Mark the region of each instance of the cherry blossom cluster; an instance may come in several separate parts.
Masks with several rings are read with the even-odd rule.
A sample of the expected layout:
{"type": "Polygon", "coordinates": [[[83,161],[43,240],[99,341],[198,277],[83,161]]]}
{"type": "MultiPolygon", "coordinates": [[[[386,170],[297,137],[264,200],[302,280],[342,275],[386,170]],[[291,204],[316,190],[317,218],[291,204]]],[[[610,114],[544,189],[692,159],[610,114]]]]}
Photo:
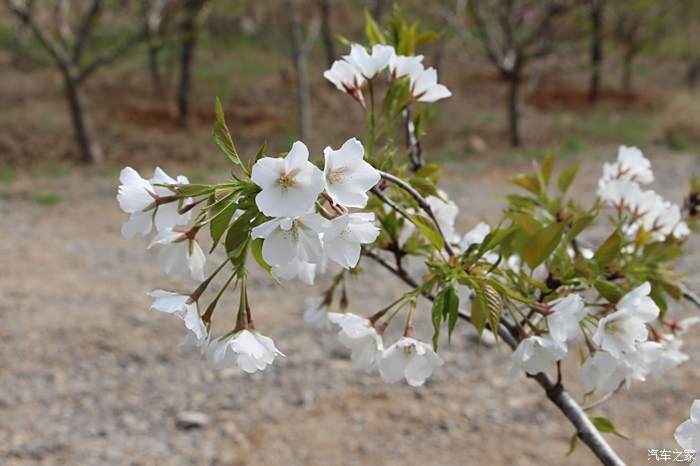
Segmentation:
{"type": "Polygon", "coordinates": [[[444,85],[437,83],[437,72],[433,67],[425,68],[422,63],[423,55],[407,56],[397,54],[394,47],[390,45],[377,44],[373,46],[370,53],[361,44],[352,44],[350,53],[337,60],[332,64],[331,68],[324,72],[324,77],[336,86],[338,90],[348,93],[365,106],[365,100],[362,88],[366,82],[370,82],[382,72],[388,70],[387,74],[390,80],[407,78],[409,83],[409,93],[415,101],[431,103],[451,96],[451,92],[444,85]]]}
{"type": "Polygon", "coordinates": [[[681,207],[666,200],[661,196],[652,190],[644,190],[641,186],[653,182],[654,178],[650,162],[637,147],[620,146],[617,161],[611,164],[607,163],[603,166],[604,171],[598,185],[598,194],[603,201],[617,209],[619,214],[626,216],[625,232],[630,236],[634,236],[642,229],[658,240],[663,240],[667,235],[672,234],[677,238],[685,238],[690,232],[688,225],[682,220],[681,207]]]}
{"type": "MultiPolygon", "coordinates": [[[[306,311],[303,319],[320,329],[338,328],[339,342],[349,349],[353,369],[377,373],[386,384],[405,380],[410,386],[422,386],[444,362],[438,352],[446,339],[448,345],[459,322],[468,322],[482,339],[503,340],[512,350],[512,374],[530,373],[552,397],[554,384],[563,387],[562,361],[579,356],[578,379],[587,393],[600,392],[602,400],[634,382],[657,376],[689,359],[682,351],[682,336],[700,317],[681,318],[669,301],[683,300],[683,280],[674,265],[698,216],[700,186],[695,186],[681,208],[646,187],[655,180],[650,161],[637,148],[620,146],[615,163],[604,163],[595,202],[589,207],[568,192],[579,168],[575,165],[563,168],[554,184],[554,156],[534,164],[533,172],[512,177],[511,181],[526,192],[509,195],[500,219],[492,224],[480,222],[463,234],[458,230],[459,207],[440,186],[441,165],[425,161],[419,139],[427,118],[424,106],[452,95],[433,69],[423,67],[423,56],[414,54],[418,28],[394,16],[390,34],[371,21],[368,32],[371,48],[356,44],[322,76],[360,103],[367,117],[367,135],[347,139],[339,148],[327,147],[314,158],[303,141],[294,142],[288,152],[270,157],[264,147],[244,164],[227,129],[221,104],[217,101],[214,141],[235,168],[230,179],[218,184],[193,184],[185,176],[171,177],[158,167],[148,180],[130,167],[121,170],[117,201],[129,218],[122,228],[123,237],[152,236],[146,249],[157,249],[161,269],[177,285],[151,291],[152,309],[180,318],[187,330],[181,344],[203,354],[213,369],[236,367],[248,374],[263,370],[283,354],[272,339],[256,330],[248,285],[249,266],[256,264],[278,282],[296,280],[311,286],[319,273],[331,277],[330,285],[306,311]],[[349,310],[348,277],[376,270],[360,266],[372,260],[407,286],[407,291],[380,309],[349,310]],[[213,320],[224,292],[238,289],[238,312],[221,334],[214,331],[213,320]],[[432,341],[414,335],[414,317],[423,311],[421,301],[431,302],[432,341]],[[609,235],[602,241],[590,229],[607,209],[609,235]],[[387,329],[399,321],[404,333],[391,341],[387,329]],[[405,148],[396,142],[406,136],[405,148]],[[556,384],[548,375],[556,370],[556,384]]],[[[690,420],[679,426],[675,437],[684,448],[700,448],[700,402],[695,402],[690,420]]],[[[581,410],[567,414],[579,429],[581,410]]]]}

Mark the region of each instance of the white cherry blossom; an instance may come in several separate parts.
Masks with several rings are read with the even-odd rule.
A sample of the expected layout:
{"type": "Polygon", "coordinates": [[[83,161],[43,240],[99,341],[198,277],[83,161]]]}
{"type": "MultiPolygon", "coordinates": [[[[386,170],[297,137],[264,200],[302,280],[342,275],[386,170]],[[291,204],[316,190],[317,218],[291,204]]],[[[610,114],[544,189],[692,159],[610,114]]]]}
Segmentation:
{"type": "Polygon", "coordinates": [[[189,221],[191,213],[178,214],[179,203],[175,201],[157,205],[156,200],[164,196],[173,195],[172,191],[154,184],[188,184],[187,178],[181,176],[176,180],[171,178],[160,168],[156,167],[153,178],[149,180],[142,178],[137,171],[130,167],[125,167],[120,174],[120,185],[118,189],[117,199],[122,210],[130,215],[129,220],[122,225],[122,233],[125,238],[131,239],[137,234],[146,235],[150,233],[154,223],[158,231],[184,224],[189,221]]]}
{"type": "Polygon", "coordinates": [[[212,342],[209,347],[208,354],[209,361],[214,369],[219,369],[237,366],[245,372],[252,373],[262,370],[273,363],[276,356],[285,356],[276,347],[272,339],[254,331],[242,330],[232,335],[212,342]]]}
{"type": "Polygon", "coordinates": [[[274,277],[280,280],[289,281],[297,278],[304,283],[308,285],[313,285],[315,280],[316,270],[319,265],[306,262],[295,258],[285,265],[276,265],[272,267],[271,272],[274,277]]]}
{"type": "Polygon", "coordinates": [[[317,328],[330,329],[331,325],[331,322],[329,318],[329,313],[328,306],[323,302],[313,301],[307,308],[304,313],[304,321],[317,328]]]}
{"type": "Polygon", "coordinates": [[[202,248],[196,240],[188,237],[185,233],[169,229],[159,232],[148,246],[149,249],[157,245],[161,246],[159,253],[159,261],[164,272],[167,274],[177,278],[182,278],[189,276],[194,280],[200,282],[204,280],[204,269],[206,258],[202,248]]]}
{"type": "Polygon", "coordinates": [[[411,93],[414,99],[420,102],[424,102],[431,103],[451,96],[452,95],[446,86],[437,83],[437,71],[431,67],[410,75],[411,85],[411,93]]]}
{"type": "Polygon", "coordinates": [[[395,54],[393,46],[377,44],[372,47],[371,54],[367,52],[364,46],[355,43],[351,45],[351,50],[350,54],[342,57],[348,62],[354,65],[360,71],[364,78],[371,79],[379,72],[389,65],[391,59],[395,54]]]}
{"type": "Polygon", "coordinates": [[[251,177],[252,181],[263,189],[255,198],[256,204],[262,213],[271,217],[293,217],[305,214],[311,210],[318,196],[323,190],[323,176],[321,171],[308,160],[309,153],[307,148],[302,142],[296,141],[285,158],[262,157],[253,165],[251,177]]]}
{"type": "Polygon", "coordinates": [[[324,179],[326,191],[335,204],[339,204],[344,206],[361,208],[366,206],[368,198],[367,192],[379,182],[380,178],[379,172],[363,159],[364,155],[364,148],[359,140],[352,138],[346,141],[337,151],[328,146],[324,150],[324,179]]]}
{"type": "Polygon", "coordinates": [[[323,232],[326,222],[321,216],[315,213],[310,213],[300,217],[292,218],[285,217],[273,219],[255,227],[251,231],[252,238],[264,238],[262,249],[262,255],[266,262],[272,266],[284,266],[295,260],[317,264],[321,262],[323,258],[322,242],[319,235],[323,232]]]}
{"type": "Polygon", "coordinates": [[[636,343],[644,341],[649,337],[646,323],[656,319],[659,314],[659,308],[649,296],[651,289],[650,283],[646,282],[628,293],[618,302],[616,311],[599,320],[597,330],[593,336],[593,342],[609,353],[614,357],[620,357],[622,352],[634,352],[636,343]]]}
{"type": "Polygon", "coordinates": [[[522,340],[512,355],[512,369],[511,373],[514,378],[522,370],[533,375],[542,372],[546,372],[555,362],[564,358],[566,354],[566,349],[561,347],[560,343],[547,336],[536,336],[532,335],[522,340]]]}
{"type": "Polygon", "coordinates": [[[413,338],[404,336],[384,351],[379,362],[379,369],[382,379],[387,383],[396,383],[404,377],[408,384],[415,387],[423,385],[426,379],[432,375],[433,370],[443,364],[443,360],[436,354],[431,346],[413,338]]]}
{"type": "Polygon", "coordinates": [[[459,211],[458,207],[454,202],[450,200],[445,192],[440,190],[438,192],[441,197],[432,196],[428,196],[426,200],[430,207],[444,236],[448,241],[453,242],[459,241],[459,237],[455,234],[455,221],[459,211]]]}
{"type": "Polygon", "coordinates": [[[365,80],[360,70],[354,65],[343,59],[335,61],[330,68],[323,73],[324,78],[334,84],[338,90],[348,93],[361,103],[364,108],[364,100],[361,88],[364,84],[365,80]]]}
{"type": "Polygon", "coordinates": [[[370,244],[374,242],[379,234],[379,230],[374,224],[375,217],[374,213],[350,213],[335,218],[328,222],[326,229],[323,236],[325,251],[329,259],[346,268],[352,268],[356,266],[359,260],[362,244],[370,244]]]}
{"type": "MultiPolygon", "coordinates": [[[[678,426],[674,433],[674,437],[683,450],[692,450],[696,452],[700,451],[700,400],[695,400],[692,404],[690,412],[690,418],[688,419],[678,426]]],[[[700,456],[697,456],[689,466],[700,466],[700,456]]]]}
{"type": "Polygon", "coordinates": [[[329,313],[328,317],[331,322],[340,326],[339,339],[342,344],[351,350],[351,359],[353,368],[366,371],[368,372],[375,369],[382,354],[384,348],[382,339],[368,319],[359,316],[351,313],[329,313]]]}
{"type": "Polygon", "coordinates": [[[416,76],[421,73],[424,69],[422,62],[424,58],[423,55],[409,56],[397,55],[393,55],[389,63],[389,67],[392,77],[399,78],[406,76],[416,76]]]}
{"type": "Polygon", "coordinates": [[[579,323],[587,314],[584,301],[578,294],[573,293],[552,303],[551,314],[547,315],[546,319],[550,334],[553,339],[562,344],[566,349],[566,342],[573,339],[577,338],[579,331],[579,323]]]}
{"type": "Polygon", "coordinates": [[[683,343],[681,339],[673,336],[667,336],[659,341],[660,347],[656,358],[651,361],[648,368],[651,375],[656,378],[660,378],[664,372],[678,366],[688,360],[689,356],[681,351],[682,343],[683,343]]]}
{"type": "Polygon", "coordinates": [[[186,295],[158,289],[149,293],[149,296],[154,298],[151,308],[161,312],[175,315],[184,321],[186,327],[195,338],[199,342],[203,341],[207,336],[207,329],[199,314],[197,303],[193,301],[190,295],[186,295]]]}
{"type": "Polygon", "coordinates": [[[618,150],[618,157],[616,162],[611,164],[606,162],[603,166],[603,173],[602,180],[606,182],[614,179],[618,179],[634,181],[641,184],[647,184],[654,181],[654,176],[652,171],[650,162],[638,148],[621,145],[618,150]]]}

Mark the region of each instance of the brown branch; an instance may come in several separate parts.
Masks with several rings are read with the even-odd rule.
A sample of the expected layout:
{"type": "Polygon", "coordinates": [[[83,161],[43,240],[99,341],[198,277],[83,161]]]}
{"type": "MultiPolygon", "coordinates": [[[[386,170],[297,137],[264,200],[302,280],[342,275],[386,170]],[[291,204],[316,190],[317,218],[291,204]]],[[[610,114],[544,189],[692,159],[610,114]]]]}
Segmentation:
{"type": "Polygon", "coordinates": [[[418,204],[421,209],[425,212],[435,225],[438,232],[441,236],[444,242],[444,248],[450,257],[455,255],[449,241],[445,236],[430,206],[422,195],[409,184],[400,178],[385,172],[377,170],[382,178],[394,184],[409,194],[418,204]]]}
{"type": "MultiPolygon", "coordinates": [[[[575,428],[578,436],[589,448],[604,466],[626,466],[623,461],[605,440],[578,403],[565,389],[561,382],[553,382],[547,374],[539,373],[531,377],[543,388],[547,397],[567,418],[575,428]]],[[[371,251],[363,250],[364,255],[374,260],[383,267],[391,272],[409,286],[416,289],[419,285],[417,281],[405,272],[393,266],[371,251]]],[[[515,335],[515,329],[509,329],[501,322],[498,326],[498,335],[513,350],[519,345],[515,335]]],[[[471,317],[467,312],[460,310],[459,317],[467,322],[471,322],[471,317]]],[[[425,292],[424,297],[432,301],[435,297],[425,292]]]]}

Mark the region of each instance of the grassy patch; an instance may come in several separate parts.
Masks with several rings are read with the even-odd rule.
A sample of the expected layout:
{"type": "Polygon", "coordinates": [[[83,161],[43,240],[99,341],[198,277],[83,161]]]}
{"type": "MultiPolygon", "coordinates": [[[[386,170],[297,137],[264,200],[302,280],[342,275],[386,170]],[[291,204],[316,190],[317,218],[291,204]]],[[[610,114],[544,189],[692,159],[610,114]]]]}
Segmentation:
{"type": "Polygon", "coordinates": [[[36,203],[43,206],[52,206],[58,204],[63,201],[63,199],[60,194],[50,191],[38,191],[32,195],[32,200],[36,203]]]}
{"type": "Polygon", "coordinates": [[[13,169],[9,167],[0,167],[0,185],[9,187],[14,181],[15,177],[15,173],[13,169]]]}

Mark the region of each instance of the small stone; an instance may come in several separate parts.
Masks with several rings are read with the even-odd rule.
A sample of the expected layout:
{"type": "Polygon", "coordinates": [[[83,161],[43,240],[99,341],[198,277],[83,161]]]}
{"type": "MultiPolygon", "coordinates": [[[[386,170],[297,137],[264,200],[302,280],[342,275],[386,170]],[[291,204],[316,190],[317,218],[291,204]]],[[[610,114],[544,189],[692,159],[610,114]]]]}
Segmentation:
{"type": "Polygon", "coordinates": [[[183,430],[198,429],[203,427],[207,424],[209,419],[207,415],[204,413],[192,411],[184,411],[179,413],[176,420],[176,428],[183,430]]]}

